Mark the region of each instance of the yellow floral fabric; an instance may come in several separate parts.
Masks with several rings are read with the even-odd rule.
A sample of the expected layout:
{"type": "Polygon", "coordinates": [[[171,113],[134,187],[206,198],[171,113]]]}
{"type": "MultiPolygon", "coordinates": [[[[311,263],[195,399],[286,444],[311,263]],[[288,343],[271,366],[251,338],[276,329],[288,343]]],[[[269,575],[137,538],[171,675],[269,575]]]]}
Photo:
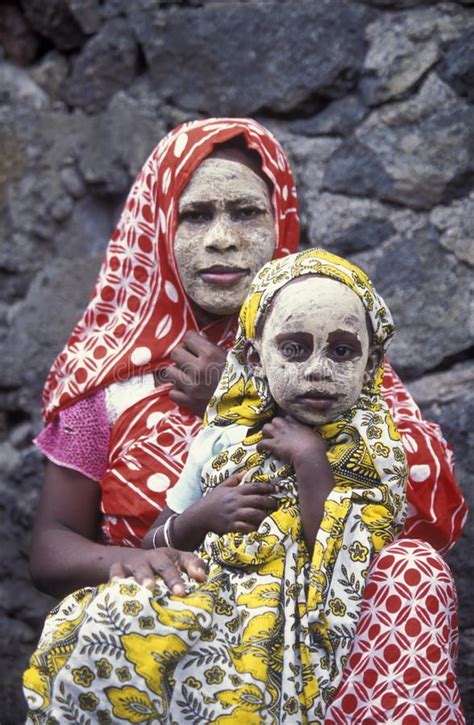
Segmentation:
{"type": "Polygon", "coordinates": [[[363,272],[337,256],[315,249],[266,264],[257,276],[242,309],[238,336],[219,386],[207,412],[206,426],[240,426],[238,442],[214,456],[203,468],[201,480],[204,495],[236,470],[248,470],[247,480],[273,481],[278,488],[279,507],[251,534],[208,535],[199,552],[209,565],[205,583],[188,582],[189,593],[184,599],[171,596],[159,580],[153,593],[127,579],[72,594],[51,614],[24,678],[30,723],[177,723],[324,723],[325,709],[339,682],[356,629],[367,571],[373,556],[399,533],[405,516],[406,461],[399,436],[380,393],[380,374],[363,390],[355,406],[341,418],[319,429],[329,444],[328,456],[336,483],[326,502],[323,519],[311,555],[304,542],[299,509],[297,482],[292,468],[272,455],[256,452],[263,423],[275,413],[265,381],[255,379],[244,363],[243,352],[279,288],[300,274],[326,274],[350,286],[364,303],[373,328],[375,342],[384,348],[393,331],[390,313],[363,272]]]}

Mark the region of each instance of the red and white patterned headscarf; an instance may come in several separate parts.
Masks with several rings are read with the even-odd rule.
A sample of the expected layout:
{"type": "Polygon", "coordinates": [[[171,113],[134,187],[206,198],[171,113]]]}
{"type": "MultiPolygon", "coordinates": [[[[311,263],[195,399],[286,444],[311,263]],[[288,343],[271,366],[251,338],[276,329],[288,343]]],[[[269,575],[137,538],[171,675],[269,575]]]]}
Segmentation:
{"type": "Polygon", "coordinates": [[[173,245],[177,223],[178,199],[195,170],[217,145],[224,143],[237,136],[243,136],[248,148],[256,151],[261,158],[262,170],[273,184],[273,206],[275,214],[276,242],[274,258],[296,251],[299,238],[299,228],[295,184],[289,164],[281,146],[272,134],[255,121],[247,119],[220,118],[189,122],[175,129],[165,137],[151,154],[134,183],[117,226],[113,234],[88,307],[50,371],[43,394],[43,411],[46,421],[71,404],[110,384],[169,364],[169,354],[187,331],[199,329],[189,300],[182,286],[175,262],[173,245]]]}

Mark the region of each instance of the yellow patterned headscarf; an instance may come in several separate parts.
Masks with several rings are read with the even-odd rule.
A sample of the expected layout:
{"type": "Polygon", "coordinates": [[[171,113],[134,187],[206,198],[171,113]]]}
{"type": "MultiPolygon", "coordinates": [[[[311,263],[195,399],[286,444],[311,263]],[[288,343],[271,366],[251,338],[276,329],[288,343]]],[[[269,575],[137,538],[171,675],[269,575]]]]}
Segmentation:
{"type": "Polygon", "coordinates": [[[254,341],[260,320],[264,319],[277,292],[289,282],[302,275],[314,274],[338,280],[352,289],[362,301],[372,325],[372,342],[385,350],[394,330],[390,312],[365,273],[359,268],[338,256],[319,249],[313,249],[270,262],[263,267],[255,278],[241,311],[236,342],[228,356],[225,371],[207,410],[204,426],[242,426],[240,442],[216,456],[204,467],[201,481],[204,493],[236,471],[247,470],[246,480],[271,481],[279,488],[279,509],[264,520],[257,531],[251,534],[208,535],[204,546],[213,562],[233,567],[251,567],[256,574],[280,558],[288,581],[288,562],[293,560],[292,570],[297,571],[295,586],[300,587],[300,572],[306,572],[302,590],[306,593],[298,603],[298,618],[305,622],[310,639],[300,643],[300,657],[310,665],[317,681],[305,684],[305,710],[322,713],[340,678],[355,631],[368,568],[372,557],[396,537],[402,527],[406,513],[407,464],[399,434],[381,394],[382,365],[362,390],[354,406],[336,420],[319,427],[318,431],[329,443],[327,456],[333,471],[335,485],[325,504],[324,514],[311,557],[305,547],[298,505],[297,485],[293,469],[270,453],[256,451],[263,424],[277,412],[267,382],[256,377],[245,361],[244,352],[248,341],[254,341]]]}
{"type": "MultiPolygon", "coordinates": [[[[283,259],[274,260],[263,266],[254,279],[240,312],[236,341],[228,356],[225,370],[215,395],[211,398],[203,424],[225,425],[236,423],[251,427],[274,414],[275,410],[267,385],[255,376],[245,362],[244,353],[247,342],[255,339],[257,328],[264,319],[277,292],[289,282],[303,275],[312,274],[331,278],[344,284],[354,291],[361,300],[369,317],[372,329],[372,341],[385,352],[394,331],[392,317],[386,305],[363,270],[338,256],[320,249],[313,249],[291,255],[283,259]]],[[[364,393],[375,394],[380,391],[383,369],[381,364],[376,374],[364,389],[364,393]]]]}

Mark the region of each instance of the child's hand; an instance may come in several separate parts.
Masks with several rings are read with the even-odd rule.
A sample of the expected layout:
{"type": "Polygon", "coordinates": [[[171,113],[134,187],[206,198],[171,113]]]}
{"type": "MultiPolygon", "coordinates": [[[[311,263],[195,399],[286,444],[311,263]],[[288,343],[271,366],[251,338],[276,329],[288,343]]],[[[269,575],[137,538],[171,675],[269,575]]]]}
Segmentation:
{"type": "Polygon", "coordinates": [[[312,458],[320,458],[327,449],[327,445],[320,435],[310,427],[300,422],[288,414],[284,417],[275,417],[271,422],[264,425],[262,430],[263,438],[257,445],[257,451],[267,451],[273,453],[283,461],[292,465],[296,469],[299,464],[312,458]]]}
{"type": "Polygon", "coordinates": [[[231,476],[212,491],[201,499],[199,503],[199,515],[207,530],[219,534],[223,534],[231,532],[247,532],[255,531],[266,516],[277,508],[278,504],[270,495],[276,491],[273,485],[258,482],[239,484],[245,473],[241,472],[231,476]]]}

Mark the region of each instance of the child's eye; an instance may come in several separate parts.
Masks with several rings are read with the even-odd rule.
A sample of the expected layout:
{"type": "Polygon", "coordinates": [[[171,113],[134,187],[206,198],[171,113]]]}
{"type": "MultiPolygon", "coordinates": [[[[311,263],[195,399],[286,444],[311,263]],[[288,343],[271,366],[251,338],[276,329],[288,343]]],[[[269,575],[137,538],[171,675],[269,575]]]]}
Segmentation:
{"type": "Polygon", "coordinates": [[[344,360],[348,359],[352,357],[354,353],[353,347],[347,344],[338,344],[332,348],[332,357],[337,360],[344,360]]]}
{"type": "Polygon", "coordinates": [[[305,347],[299,343],[295,341],[287,341],[280,344],[279,350],[283,357],[287,360],[300,360],[307,356],[307,351],[305,347]]]}

